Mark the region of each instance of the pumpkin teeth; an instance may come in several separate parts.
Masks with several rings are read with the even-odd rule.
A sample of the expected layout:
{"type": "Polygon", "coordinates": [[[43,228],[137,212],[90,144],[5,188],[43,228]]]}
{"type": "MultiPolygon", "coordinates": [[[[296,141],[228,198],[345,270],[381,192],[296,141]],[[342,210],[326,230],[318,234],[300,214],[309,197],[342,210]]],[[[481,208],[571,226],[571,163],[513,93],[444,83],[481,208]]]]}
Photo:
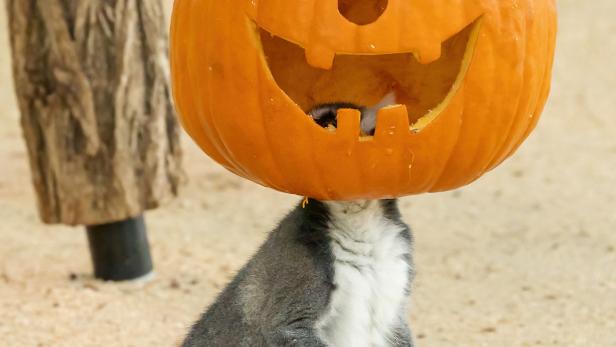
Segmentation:
{"type": "Polygon", "coordinates": [[[342,108],[337,111],[337,121],[338,127],[328,126],[327,130],[331,132],[336,132],[339,136],[350,139],[355,139],[359,136],[362,142],[369,141],[376,137],[380,141],[392,141],[397,138],[405,138],[408,134],[410,127],[407,109],[405,105],[396,104],[386,106],[378,110],[378,114],[373,121],[375,122],[367,126],[361,122],[366,118],[360,119],[360,111],[356,109],[348,109],[342,108]]]}
{"type": "Polygon", "coordinates": [[[334,60],[336,55],[334,51],[322,45],[314,45],[308,49],[305,49],[306,60],[309,65],[313,67],[322,69],[326,70],[330,70],[333,66],[334,60]]]}
{"type": "MultiPolygon", "coordinates": [[[[364,108],[362,111],[362,115],[360,125],[362,135],[369,135],[375,133],[376,124],[378,115],[383,108],[389,107],[402,106],[397,104],[396,92],[392,91],[385,95],[380,102],[373,106],[364,108]]],[[[408,113],[404,107],[404,117],[408,118],[408,113]]]]}
{"type": "Polygon", "coordinates": [[[430,44],[423,47],[420,47],[417,51],[413,52],[413,55],[418,62],[424,65],[431,63],[437,60],[441,57],[442,51],[442,43],[437,43],[435,44],[430,44]]]}
{"type": "Polygon", "coordinates": [[[337,110],[337,123],[338,127],[335,130],[338,136],[340,136],[351,141],[355,140],[360,134],[360,123],[361,115],[359,110],[355,109],[342,108],[342,109],[337,110]]]}
{"type": "Polygon", "coordinates": [[[398,104],[382,108],[378,111],[378,115],[376,121],[375,138],[380,141],[384,139],[393,139],[396,137],[402,136],[407,137],[410,127],[407,109],[405,105],[400,105],[398,104]]]}

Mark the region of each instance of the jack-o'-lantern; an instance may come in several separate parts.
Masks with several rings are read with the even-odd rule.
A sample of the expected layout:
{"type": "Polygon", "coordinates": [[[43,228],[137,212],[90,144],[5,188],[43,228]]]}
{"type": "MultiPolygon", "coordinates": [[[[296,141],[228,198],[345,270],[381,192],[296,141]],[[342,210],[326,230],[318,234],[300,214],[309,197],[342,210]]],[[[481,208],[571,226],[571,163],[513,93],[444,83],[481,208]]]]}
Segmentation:
{"type": "Polygon", "coordinates": [[[174,95],[180,117],[186,130],[208,155],[232,172],[266,186],[290,193],[327,200],[373,199],[447,190],[468,184],[499,164],[514,152],[535,126],[549,92],[556,31],[555,0],[176,0],[172,25],[171,52],[174,95]],[[388,94],[395,100],[378,110],[374,135],[360,132],[360,111],[348,108],[337,110],[337,128],[322,128],[308,114],[315,106],[333,103],[350,103],[365,107],[378,104],[388,94]]]}

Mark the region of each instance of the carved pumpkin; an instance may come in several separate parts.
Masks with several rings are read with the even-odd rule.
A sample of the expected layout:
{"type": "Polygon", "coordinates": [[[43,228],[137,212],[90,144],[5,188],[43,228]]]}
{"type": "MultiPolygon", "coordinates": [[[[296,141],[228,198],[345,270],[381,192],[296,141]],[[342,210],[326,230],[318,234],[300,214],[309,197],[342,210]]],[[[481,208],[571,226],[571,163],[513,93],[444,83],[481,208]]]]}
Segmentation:
{"type": "Polygon", "coordinates": [[[535,126],[548,95],[556,33],[555,0],[176,0],[173,17],[171,54],[174,95],[180,117],[186,130],[208,155],[233,172],[263,185],[294,194],[329,200],[372,199],[447,190],[468,184],[499,164],[514,152],[535,126]],[[334,131],[320,127],[306,113],[316,105],[338,101],[371,106],[393,91],[397,104],[379,109],[374,136],[364,136],[359,132],[360,111],[348,109],[338,111],[338,126],[334,131]]]}

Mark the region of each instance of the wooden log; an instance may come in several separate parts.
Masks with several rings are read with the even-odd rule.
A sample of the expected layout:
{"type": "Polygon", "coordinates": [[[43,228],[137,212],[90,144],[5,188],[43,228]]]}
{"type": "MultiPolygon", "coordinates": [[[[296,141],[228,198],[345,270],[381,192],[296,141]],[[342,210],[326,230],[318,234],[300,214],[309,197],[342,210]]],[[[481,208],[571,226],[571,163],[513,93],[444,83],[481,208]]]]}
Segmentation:
{"type": "Polygon", "coordinates": [[[33,180],[41,218],[46,223],[97,225],[121,221],[138,216],[145,210],[154,208],[177,194],[182,178],[179,132],[171,101],[167,49],[167,29],[161,0],[5,0],[8,10],[15,85],[21,116],[22,129],[27,144],[33,180]]]}

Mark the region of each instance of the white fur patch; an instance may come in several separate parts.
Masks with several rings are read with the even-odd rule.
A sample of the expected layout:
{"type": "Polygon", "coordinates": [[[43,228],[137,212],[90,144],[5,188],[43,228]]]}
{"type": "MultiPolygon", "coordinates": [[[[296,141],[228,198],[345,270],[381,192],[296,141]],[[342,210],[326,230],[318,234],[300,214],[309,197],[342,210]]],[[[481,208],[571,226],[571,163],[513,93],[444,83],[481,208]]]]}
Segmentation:
{"type": "Polygon", "coordinates": [[[406,290],[409,279],[409,266],[403,256],[410,252],[408,241],[400,235],[401,227],[385,219],[380,204],[374,200],[369,202],[337,203],[327,203],[333,215],[330,230],[332,239],[331,246],[335,260],[334,267],[334,283],[337,288],[333,291],[328,310],[317,322],[317,329],[321,338],[330,346],[388,346],[392,344],[392,328],[406,321],[406,290]]]}
{"type": "Polygon", "coordinates": [[[360,124],[363,133],[368,134],[372,133],[375,129],[376,125],[377,115],[380,109],[396,104],[396,96],[394,92],[389,92],[377,104],[370,107],[365,108],[362,113],[362,118],[360,124]]]}

